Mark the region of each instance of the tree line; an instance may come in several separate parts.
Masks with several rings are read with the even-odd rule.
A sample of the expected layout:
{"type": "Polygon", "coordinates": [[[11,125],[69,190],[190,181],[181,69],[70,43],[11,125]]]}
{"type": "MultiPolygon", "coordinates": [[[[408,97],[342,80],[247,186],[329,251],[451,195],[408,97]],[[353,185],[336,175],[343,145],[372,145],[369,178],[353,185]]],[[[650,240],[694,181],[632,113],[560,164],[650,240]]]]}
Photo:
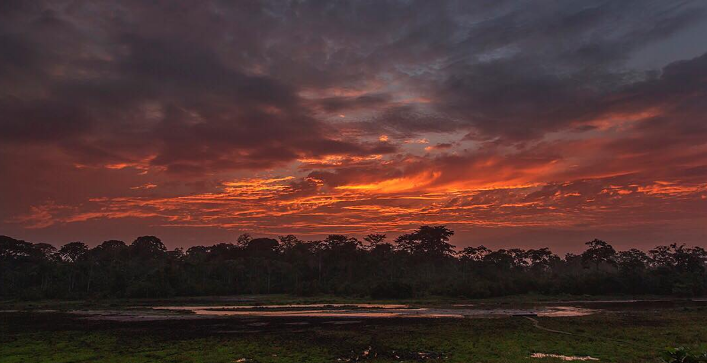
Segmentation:
{"type": "Polygon", "coordinates": [[[298,295],[331,294],[380,298],[403,298],[430,295],[476,298],[528,293],[553,294],[644,294],[687,296],[704,295],[707,291],[707,253],[704,248],[674,244],[657,247],[646,252],[635,249],[617,251],[607,242],[596,239],[586,243],[587,249],[581,254],[567,254],[562,258],[546,248],[524,250],[518,248],[492,250],[483,246],[457,249],[448,242],[454,232],[444,226],[422,226],[414,231],[399,236],[390,243],[383,234],[370,234],[361,240],[343,235],[330,235],[323,240],[303,241],[293,235],[281,236],[277,239],[241,235],[236,242],[168,250],[159,238],[152,236],[139,237],[129,244],[116,240],[105,241],[92,249],[82,242],[70,242],[58,248],[46,243],[31,243],[0,235],[0,297],[26,299],[59,298],[155,297],[279,293],[289,293],[298,295]]]}

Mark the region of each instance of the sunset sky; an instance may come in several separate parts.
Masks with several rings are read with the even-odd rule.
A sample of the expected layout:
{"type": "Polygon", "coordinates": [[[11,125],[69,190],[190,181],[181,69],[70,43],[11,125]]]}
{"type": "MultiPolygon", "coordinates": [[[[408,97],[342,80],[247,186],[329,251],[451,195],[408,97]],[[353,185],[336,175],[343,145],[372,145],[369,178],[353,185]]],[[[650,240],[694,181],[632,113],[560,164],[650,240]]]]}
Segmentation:
{"type": "Polygon", "coordinates": [[[110,238],[131,241],[138,235],[158,235],[169,248],[234,241],[241,232],[266,237],[293,233],[306,240],[337,232],[359,237],[376,231],[393,237],[424,224],[443,224],[457,232],[451,242],[457,246],[526,247],[549,246],[558,252],[577,252],[591,238],[604,238],[619,248],[647,248],[670,242],[707,246],[707,2],[701,0],[413,1],[39,1],[3,0],[0,9],[0,234],[35,242],[65,243],[78,240],[94,245],[110,238]]]}

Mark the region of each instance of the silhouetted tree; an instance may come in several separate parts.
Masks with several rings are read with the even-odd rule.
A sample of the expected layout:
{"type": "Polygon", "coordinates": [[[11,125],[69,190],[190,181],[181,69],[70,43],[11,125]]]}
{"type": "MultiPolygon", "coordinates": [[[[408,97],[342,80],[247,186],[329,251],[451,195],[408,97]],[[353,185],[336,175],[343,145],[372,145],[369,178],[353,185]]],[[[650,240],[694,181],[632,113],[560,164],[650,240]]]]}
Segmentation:
{"type": "Polygon", "coordinates": [[[165,246],[160,239],[154,236],[141,236],[136,239],[130,246],[130,248],[135,255],[142,257],[148,257],[159,256],[167,250],[165,246]]]}
{"type": "Polygon", "coordinates": [[[625,251],[621,251],[616,254],[616,261],[619,268],[623,273],[629,273],[633,274],[638,273],[644,271],[649,261],[648,255],[644,252],[637,249],[632,249],[625,251]]]}
{"type": "Polygon", "coordinates": [[[412,255],[435,259],[453,256],[455,253],[454,246],[449,243],[449,238],[455,233],[444,226],[423,226],[412,233],[399,236],[396,240],[398,250],[404,251],[412,255]]]}
{"type": "Polygon", "coordinates": [[[616,253],[615,249],[611,245],[604,241],[597,239],[592,240],[592,241],[585,243],[589,248],[582,254],[582,261],[585,266],[591,263],[595,265],[595,269],[598,270],[601,263],[615,264],[614,257],[616,253]]]}
{"type": "Polygon", "coordinates": [[[465,248],[458,252],[448,241],[454,232],[443,226],[423,226],[394,240],[396,245],[385,242],[385,234],[370,234],[364,237],[366,248],[356,238],[339,234],[329,235],[324,240],[303,241],[292,235],[281,236],[277,239],[241,236],[237,242],[170,250],[156,236],[141,236],[128,246],[122,241],[108,240],[93,248],[79,242],[69,243],[58,249],[47,243],[31,243],[0,235],[0,297],[14,297],[26,299],[104,297],[156,297],[178,295],[211,295],[269,293],[367,295],[383,298],[403,298],[433,294],[453,296],[483,297],[535,292],[541,293],[600,294],[621,293],[689,296],[704,295],[707,291],[707,251],[703,248],[674,244],[658,246],[647,253],[634,249],[616,252],[606,241],[596,240],[587,243],[587,249],[580,255],[568,254],[562,259],[546,248],[524,250],[517,248],[492,250],[483,246],[465,248]]]}
{"type": "Polygon", "coordinates": [[[71,242],[66,244],[59,249],[59,253],[64,260],[68,262],[75,262],[77,261],[88,252],[89,249],[87,245],[82,242],[71,242]]]}
{"type": "Polygon", "coordinates": [[[366,241],[369,249],[373,249],[380,244],[384,243],[386,236],[385,234],[369,234],[364,237],[364,241],[366,241]]]}

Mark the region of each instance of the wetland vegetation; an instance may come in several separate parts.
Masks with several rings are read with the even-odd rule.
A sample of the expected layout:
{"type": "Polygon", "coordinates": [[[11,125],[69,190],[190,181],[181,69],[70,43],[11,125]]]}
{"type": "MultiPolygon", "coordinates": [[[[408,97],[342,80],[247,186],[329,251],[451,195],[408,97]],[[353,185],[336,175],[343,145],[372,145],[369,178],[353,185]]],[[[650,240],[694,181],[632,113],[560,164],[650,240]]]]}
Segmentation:
{"type": "MultiPolygon", "coordinates": [[[[433,319],[406,317],[391,318],[311,316],[194,316],[186,312],[176,313],[193,318],[173,319],[168,316],[146,320],[128,320],[104,319],[97,315],[84,315],[80,311],[146,312],[159,305],[171,301],[179,307],[194,300],[119,300],[88,302],[63,302],[54,301],[5,303],[0,316],[0,362],[273,362],[344,362],[349,361],[392,362],[546,362],[561,361],[560,356],[598,359],[603,362],[661,362],[666,348],[681,347],[690,352],[707,352],[707,309],[704,302],[685,300],[631,302],[587,301],[551,301],[530,296],[508,299],[482,300],[464,300],[462,306],[455,306],[446,298],[404,301],[413,308],[536,310],[558,305],[593,309],[593,314],[579,316],[534,317],[504,315],[433,319]]],[[[298,303],[312,305],[312,299],[283,296],[249,296],[248,300],[233,302],[233,306],[262,306],[285,301],[290,304],[280,309],[297,309],[298,303]]],[[[228,298],[202,298],[199,302],[210,300],[222,305],[228,298]]],[[[325,304],[320,309],[344,308],[325,304]]],[[[337,300],[352,309],[351,303],[337,300]]]]}

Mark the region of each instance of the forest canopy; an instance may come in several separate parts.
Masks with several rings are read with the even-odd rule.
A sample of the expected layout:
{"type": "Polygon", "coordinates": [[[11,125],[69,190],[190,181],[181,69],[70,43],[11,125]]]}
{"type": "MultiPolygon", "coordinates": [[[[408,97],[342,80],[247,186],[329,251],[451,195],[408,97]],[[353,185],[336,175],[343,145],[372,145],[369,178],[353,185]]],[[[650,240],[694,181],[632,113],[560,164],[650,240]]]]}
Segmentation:
{"type": "Polygon", "coordinates": [[[157,236],[140,236],[130,244],[116,240],[108,240],[92,248],[81,242],[70,242],[58,248],[46,243],[32,243],[0,235],[0,296],[28,299],[61,298],[155,297],[279,293],[289,293],[298,295],[331,294],[380,298],[404,298],[431,295],[476,298],[528,293],[553,294],[644,294],[687,296],[704,295],[707,291],[707,251],[703,248],[674,244],[658,246],[648,251],[637,250],[617,251],[608,242],[596,239],[586,243],[586,250],[580,254],[555,255],[549,248],[492,250],[483,246],[458,249],[448,241],[454,232],[444,226],[423,226],[411,232],[401,235],[389,242],[385,234],[369,234],[361,240],[343,235],[330,235],[323,240],[305,241],[291,235],[269,238],[253,238],[247,234],[241,235],[236,242],[169,250],[157,236]]]}

